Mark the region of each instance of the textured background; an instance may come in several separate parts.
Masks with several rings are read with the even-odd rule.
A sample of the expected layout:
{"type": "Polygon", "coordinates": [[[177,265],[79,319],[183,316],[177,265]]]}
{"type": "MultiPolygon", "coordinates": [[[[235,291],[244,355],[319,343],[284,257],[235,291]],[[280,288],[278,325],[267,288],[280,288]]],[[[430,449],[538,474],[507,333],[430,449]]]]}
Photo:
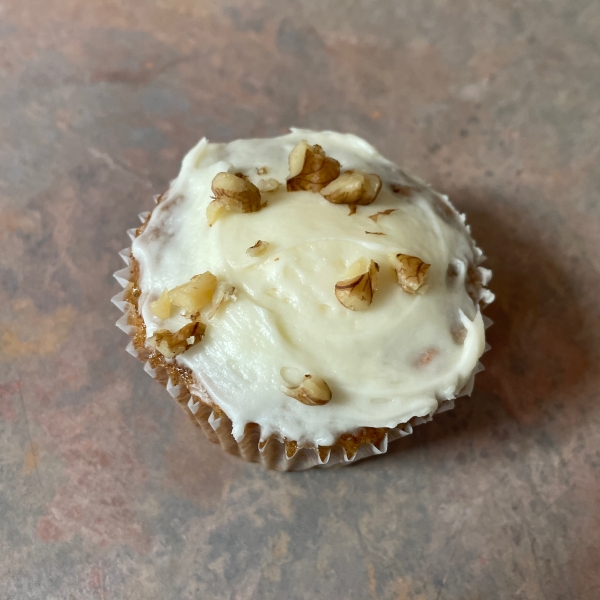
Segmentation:
{"type": "Polygon", "coordinates": [[[437,0],[433,2],[355,1],[207,0],[2,0],[0,14],[0,598],[9,599],[395,600],[594,599],[600,598],[600,305],[600,42],[600,4],[594,0],[437,0]],[[496,323],[474,397],[397,443],[389,454],[345,469],[282,475],[231,458],[203,439],[165,393],[124,350],[127,338],[112,325],[119,314],[108,299],[119,290],[110,273],[121,267],[117,252],[128,243],[125,232],[176,174],[181,156],[204,134],[214,141],[279,134],[291,125],[355,132],[448,194],[468,217],[495,273],[492,288],[498,298],[488,313],[496,323]]]}

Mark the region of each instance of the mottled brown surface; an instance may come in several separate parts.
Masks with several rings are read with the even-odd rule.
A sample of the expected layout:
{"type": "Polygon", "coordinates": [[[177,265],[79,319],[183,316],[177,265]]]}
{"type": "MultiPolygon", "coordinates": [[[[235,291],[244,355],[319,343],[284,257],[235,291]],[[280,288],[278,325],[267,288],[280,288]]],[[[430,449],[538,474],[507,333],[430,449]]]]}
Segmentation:
{"type": "Polygon", "coordinates": [[[391,1],[163,0],[122,3],[114,0],[6,0],[0,11],[0,591],[1,599],[343,599],[392,600],[596,599],[600,597],[600,302],[600,42],[600,4],[595,0],[395,2],[391,1]],[[290,125],[355,132],[450,195],[468,217],[495,273],[490,353],[473,397],[397,443],[389,454],[345,469],[281,475],[229,457],[203,438],[164,392],[123,349],[127,337],[113,326],[119,312],[108,302],[118,288],[111,275],[120,266],[117,252],[128,243],[124,232],[176,173],[182,154],[203,135],[217,141],[281,133],[290,125]]]}

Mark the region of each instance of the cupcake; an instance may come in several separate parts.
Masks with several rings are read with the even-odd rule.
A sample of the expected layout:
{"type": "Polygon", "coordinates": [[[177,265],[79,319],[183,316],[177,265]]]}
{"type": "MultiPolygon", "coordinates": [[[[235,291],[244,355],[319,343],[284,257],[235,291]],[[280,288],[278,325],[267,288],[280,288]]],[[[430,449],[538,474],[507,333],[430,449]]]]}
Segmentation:
{"type": "Polygon", "coordinates": [[[129,232],[133,245],[121,254],[128,266],[115,275],[125,289],[113,300],[125,312],[117,324],[132,337],[127,350],[144,362],[146,371],[164,386],[207,437],[227,452],[281,471],[350,463],[386,451],[389,442],[412,432],[412,428],[453,407],[456,397],[470,394],[485,346],[485,319],[480,310],[494,298],[485,287],[492,273],[480,266],[483,259],[464,220],[445,197],[381,156],[372,146],[354,135],[293,129],[289,134],[271,139],[238,140],[227,144],[211,144],[204,138],[185,156],[179,175],[156,201],[154,211],[140,215],[143,225],[129,232]]]}

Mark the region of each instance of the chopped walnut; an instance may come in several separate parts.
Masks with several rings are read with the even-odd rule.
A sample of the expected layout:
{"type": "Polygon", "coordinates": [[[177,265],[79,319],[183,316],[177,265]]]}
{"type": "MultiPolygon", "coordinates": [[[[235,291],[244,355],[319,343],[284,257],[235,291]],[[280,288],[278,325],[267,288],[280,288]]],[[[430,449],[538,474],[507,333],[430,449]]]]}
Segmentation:
{"type": "Polygon", "coordinates": [[[396,270],[398,283],[404,291],[409,294],[415,294],[424,283],[428,271],[431,265],[424,262],[420,258],[404,254],[392,254],[388,254],[388,259],[393,268],[396,270]]]}
{"type": "Polygon", "coordinates": [[[246,213],[257,212],[261,207],[261,199],[260,192],[256,186],[246,179],[243,174],[234,174],[223,172],[216,174],[212,182],[211,187],[215,199],[207,206],[207,217],[210,227],[220,217],[224,210],[246,213]]]}
{"type": "Polygon", "coordinates": [[[156,300],[150,303],[150,312],[161,319],[165,319],[169,318],[171,309],[171,300],[168,294],[167,289],[164,289],[159,298],[156,300]]]}
{"type": "Polygon", "coordinates": [[[349,206],[349,211],[348,216],[350,216],[354,215],[357,211],[357,206],[356,204],[352,204],[350,205],[349,206]]]}
{"type": "Polygon", "coordinates": [[[261,193],[267,193],[277,191],[281,184],[276,180],[272,178],[268,179],[260,179],[257,184],[257,187],[261,193]]]}
{"type": "Polygon", "coordinates": [[[290,173],[287,182],[287,191],[294,191],[307,190],[309,191],[318,192],[338,177],[340,173],[340,165],[338,161],[332,158],[327,157],[321,146],[317,145],[311,146],[304,139],[292,150],[289,156],[289,165],[290,173]]]}
{"type": "Polygon", "coordinates": [[[150,345],[154,347],[167,358],[172,358],[186,351],[186,350],[200,341],[204,335],[206,329],[206,325],[197,316],[193,321],[174,333],[164,329],[156,331],[154,335],[147,340],[150,345]]]}
{"type": "Polygon", "coordinates": [[[249,256],[254,257],[260,256],[264,254],[269,247],[269,243],[265,241],[258,240],[255,244],[247,249],[246,252],[249,256]]]}
{"type": "Polygon", "coordinates": [[[374,202],[381,188],[382,183],[380,177],[375,174],[368,174],[361,171],[352,170],[343,173],[336,179],[323,188],[320,192],[329,202],[336,204],[345,204],[368,205],[374,202]]]}
{"type": "Polygon", "coordinates": [[[212,226],[218,219],[225,210],[224,205],[220,201],[214,200],[208,204],[206,212],[207,219],[209,226],[213,227],[212,226]]]}
{"type": "Polygon", "coordinates": [[[268,170],[268,167],[264,166],[263,167],[257,168],[256,169],[257,174],[259,175],[263,175],[267,174],[268,170]]]}
{"type": "Polygon", "coordinates": [[[367,218],[369,218],[375,222],[377,222],[379,217],[381,216],[385,216],[389,215],[397,210],[398,209],[386,209],[388,210],[381,211],[372,215],[371,215],[367,218]]]}
{"type": "Polygon", "coordinates": [[[372,259],[365,268],[366,261],[360,260],[349,268],[352,271],[356,270],[356,264],[360,265],[361,269],[359,274],[348,279],[337,282],[335,286],[335,296],[342,305],[352,310],[362,310],[368,307],[372,302],[374,293],[377,288],[379,266],[372,259]]]}
{"type": "Polygon", "coordinates": [[[209,320],[214,316],[222,303],[231,299],[236,299],[233,295],[235,291],[235,288],[227,282],[221,281],[217,285],[212,298],[212,306],[206,316],[209,320]]]}
{"type": "Polygon", "coordinates": [[[182,308],[189,314],[197,313],[199,311],[210,302],[217,286],[217,280],[213,273],[207,272],[195,276],[188,282],[173,289],[168,292],[169,297],[172,303],[182,308]]]}
{"type": "Polygon", "coordinates": [[[355,261],[347,267],[345,275],[348,279],[361,275],[369,270],[371,261],[365,257],[362,257],[355,261]]]}
{"type": "Polygon", "coordinates": [[[283,387],[282,390],[286,395],[296,399],[306,405],[311,406],[326,405],[332,398],[332,394],[330,389],[324,379],[318,376],[314,377],[307,373],[299,386],[291,388],[283,387]]]}

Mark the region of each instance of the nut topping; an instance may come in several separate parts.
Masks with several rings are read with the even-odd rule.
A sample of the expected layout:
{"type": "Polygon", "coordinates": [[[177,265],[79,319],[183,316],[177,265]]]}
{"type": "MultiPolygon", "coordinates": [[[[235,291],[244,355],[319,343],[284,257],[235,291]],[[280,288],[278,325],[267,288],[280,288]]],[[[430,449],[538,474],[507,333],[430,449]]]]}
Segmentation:
{"type": "Polygon", "coordinates": [[[169,298],[173,304],[183,308],[189,314],[197,313],[199,311],[210,302],[217,286],[217,280],[213,273],[207,272],[195,276],[188,282],[173,289],[168,292],[169,298]]]}
{"type": "Polygon", "coordinates": [[[206,316],[209,320],[214,316],[222,303],[231,299],[236,299],[233,295],[236,289],[230,284],[224,281],[220,281],[217,285],[212,298],[212,305],[206,316]]]}
{"type": "Polygon", "coordinates": [[[267,179],[260,179],[257,184],[257,187],[261,193],[275,192],[279,188],[280,184],[277,180],[273,178],[267,179]]]}
{"type": "Polygon", "coordinates": [[[344,306],[352,310],[362,310],[368,307],[372,302],[373,296],[377,287],[377,283],[379,267],[372,259],[365,270],[364,265],[365,258],[350,266],[350,270],[354,270],[357,263],[361,266],[361,273],[349,279],[337,282],[335,286],[335,295],[339,302],[344,306]]]}
{"type": "Polygon", "coordinates": [[[205,334],[206,326],[197,315],[194,320],[177,331],[173,333],[165,329],[158,330],[152,337],[147,340],[150,345],[154,347],[167,358],[172,358],[186,351],[186,350],[200,341],[205,334]]]}
{"type": "Polygon", "coordinates": [[[332,394],[330,389],[324,379],[318,376],[314,377],[309,374],[306,374],[299,386],[291,388],[281,387],[283,393],[309,406],[317,406],[327,404],[332,398],[332,394]]]}
{"type": "Polygon", "coordinates": [[[261,198],[259,189],[241,174],[234,174],[222,172],[216,175],[212,181],[211,188],[214,195],[214,200],[210,202],[207,208],[207,219],[211,227],[221,215],[224,210],[244,213],[257,212],[261,207],[261,198]]]}
{"type": "Polygon", "coordinates": [[[171,309],[171,300],[168,294],[168,290],[164,289],[159,298],[156,300],[150,303],[150,312],[161,319],[165,319],[169,318],[171,309]]]}
{"type": "Polygon", "coordinates": [[[247,249],[246,252],[249,256],[253,257],[257,257],[263,255],[269,247],[269,243],[265,241],[258,240],[255,244],[247,249]]]}
{"type": "Polygon", "coordinates": [[[319,192],[330,202],[336,204],[346,204],[367,205],[372,203],[376,198],[381,188],[382,183],[380,177],[375,174],[368,174],[361,171],[354,170],[350,170],[343,173],[319,192]]]}
{"type": "Polygon", "coordinates": [[[389,215],[397,210],[398,209],[386,209],[388,210],[381,211],[372,215],[371,214],[368,218],[374,221],[375,222],[377,222],[379,217],[381,216],[385,216],[389,215]]]}
{"type": "Polygon", "coordinates": [[[404,291],[409,294],[415,294],[423,285],[428,271],[431,265],[424,262],[420,258],[404,254],[392,254],[388,254],[388,260],[396,271],[398,283],[404,291]]]}
{"type": "Polygon", "coordinates": [[[292,150],[289,156],[289,164],[290,174],[287,181],[287,191],[294,191],[307,190],[309,191],[318,192],[329,184],[339,176],[340,172],[340,165],[338,161],[332,158],[327,157],[321,146],[317,145],[311,146],[304,139],[292,150]]]}

